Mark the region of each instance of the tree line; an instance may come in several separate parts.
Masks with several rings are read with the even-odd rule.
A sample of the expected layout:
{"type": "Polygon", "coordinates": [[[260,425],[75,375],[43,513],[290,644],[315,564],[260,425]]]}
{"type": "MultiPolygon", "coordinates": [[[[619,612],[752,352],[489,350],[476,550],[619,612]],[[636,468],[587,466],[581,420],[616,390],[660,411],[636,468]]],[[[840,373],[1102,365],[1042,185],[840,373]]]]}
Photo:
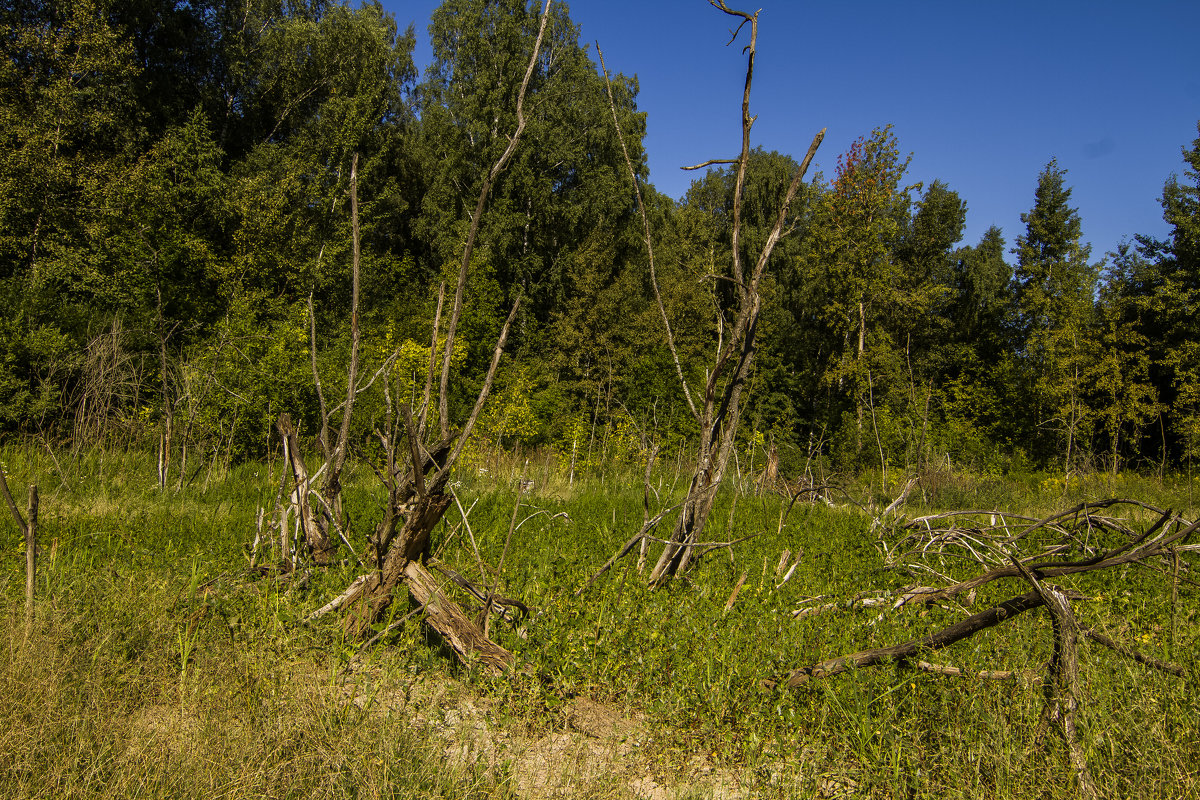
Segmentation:
{"type": "MultiPolygon", "coordinates": [[[[351,339],[350,165],[357,160],[362,285],[358,306],[364,376],[389,365],[411,400],[420,393],[441,286],[453,282],[483,179],[509,142],[516,98],[538,28],[538,8],[517,0],[446,0],[428,23],[434,58],[421,75],[413,65],[414,34],[373,3],[357,8],[330,0],[15,0],[0,10],[0,305],[0,430],[74,442],[154,442],[180,463],[193,454],[247,459],[273,448],[273,424],[285,411],[311,436],[320,416],[314,365],[332,397],[344,392],[351,339]]],[[[744,450],[774,449],[788,465],[819,457],[838,469],[915,467],[946,462],[989,471],[1024,465],[1067,469],[1188,468],[1200,451],[1200,137],[1184,149],[1184,171],[1162,190],[1167,239],[1139,236],[1097,259],[1084,241],[1065,172],[1054,160],[1029,181],[1034,199],[1012,243],[994,226],[975,245],[961,245],[968,204],[950,186],[908,182],[908,160],[889,126],[863,136],[791,203],[784,237],[771,256],[741,432],[744,450]]],[[[584,464],[695,440],[649,274],[643,228],[602,76],[563,3],[555,4],[527,94],[523,144],[492,188],[474,251],[449,400],[452,415],[466,416],[510,307],[522,298],[492,399],[476,430],[491,447],[550,447],[584,464]]],[[[678,200],[644,189],[662,300],[683,373],[697,385],[739,302],[731,256],[734,173],[712,167],[678,200]]],[[[787,153],[751,153],[737,245],[749,260],[761,250],[798,164],[787,153]]],[[[613,76],[614,107],[635,170],[648,180],[636,78],[613,76]]],[[[354,434],[364,443],[389,402],[375,386],[358,399],[354,434]]]]}

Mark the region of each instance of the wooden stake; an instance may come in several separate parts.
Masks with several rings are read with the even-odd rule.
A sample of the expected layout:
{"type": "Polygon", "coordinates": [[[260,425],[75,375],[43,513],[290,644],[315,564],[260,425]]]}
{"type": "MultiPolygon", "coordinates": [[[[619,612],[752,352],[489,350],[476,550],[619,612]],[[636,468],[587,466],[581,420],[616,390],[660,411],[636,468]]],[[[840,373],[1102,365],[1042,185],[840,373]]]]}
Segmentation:
{"type": "Polygon", "coordinates": [[[36,533],[39,502],[37,485],[30,485],[28,497],[28,515],[27,522],[24,527],[24,535],[26,554],[26,638],[31,633],[34,617],[34,602],[36,559],[36,533]]]}
{"type": "Polygon", "coordinates": [[[33,619],[34,584],[36,560],[36,531],[38,507],[38,491],[36,485],[30,485],[28,501],[28,521],[22,516],[15,503],[5,477],[3,469],[0,467],[0,490],[12,516],[23,536],[26,552],[26,638],[31,630],[33,619]]]}

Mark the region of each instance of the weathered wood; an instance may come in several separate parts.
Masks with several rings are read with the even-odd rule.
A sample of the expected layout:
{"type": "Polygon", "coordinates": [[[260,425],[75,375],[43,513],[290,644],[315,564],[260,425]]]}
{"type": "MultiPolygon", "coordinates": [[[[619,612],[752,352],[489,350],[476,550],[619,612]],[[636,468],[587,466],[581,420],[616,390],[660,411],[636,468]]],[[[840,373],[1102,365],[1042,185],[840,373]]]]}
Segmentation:
{"type": "Polygon", "coordinates": [[[305,539],[306,545],[318,565],[326,565],[332,561],[336,548],[336,544],[329,535],[324,525],[317,519],[309,499],[310,477],[299,447],[295,426],[287,413],[282,413],[277,421],[276,426],[284,442],[285,455],[293,478],[293,504],[296,510],[305,539]]]}
{"type": "MultiPolygon", "coordinates": [[[[1088,629],[1079,629],[1067,591],[1043,581],[1047,578],[1133,564],[1146,565],[1146,560],[1177,554],[1179,545],[1200,528],[1200,522],[1189,523],[1168,511],[1154,509],[1161,517],[1139,535],[1118,520],[1087,517],[1088,523],[1097,522],[1112,530],[1129,535],[1129,541],[1100,554],[1076,561],[1048,560],[1062,551],[1022,559],[999,545],[998,550],[1012,561],[1011,565],[992,569],[976,577],[941,590],[921,588],[904,593],[894,607],[922,600],[929,602],[951,598],[1001,578],[1022,577],[1034,590],[934,633],[899,645],[853,653],[790,672],[787,685],[794,688],[813,678],[833,675],[855,666],[868,666],[889,659],[908,659],[922,649],[932,650],[944,647],[1037,606],[1046,606],[1052,622],[1054,650],[1044,683],[1045,704],[1037,737],[1039,741],[1052,722],[1065,743],[1080,797],[1099,797],[1080,741],[1077,718],[1085,696],[1078,676],[1078,639],[1081,634],[1151,667],[1182,676],[1185,672],[1178,666],[1144,656],[1088,629]],[[1169,533],[1172,523],[1178,523],[1178,529],[1169,533]]],[[[1033,528],[1070,515],[1127,501],[1113,500],[1093,503],[1037,521],[1033,528]]],[[[960,674],[957,670],[919,662],[917,667],[944,674],[960,674]]],[[[1022,539],[1028,530],[1008,539],[1013,543],[1022,539]]],[[[774,683],[766,680],[763,685],[773,689],[774,683]]]]}
{"type": "MultiPolygon", "coordinates": [[[[1052,578],[1133,563],[1153,555],[1165,553],[1171,545],[1186,539],[1200,528],[1200,522],[1181,527],[1173,533],[1161,536],[1157,535],[1171,516],[1171,511],[1165,511],[1156,523],[1140,535],[1117,547],[1089,559],[1077,561],[1025,561],[1021,564],[1039,578],[1052,578]]],[[[968,592],[998,579],[1022,576],[1022,566],[1012,564],[1002,567],[997,567],[971,579],[943,588],[923,587],[911,590],[898,605],[916,602],[931,603],[947,600],[968,592]]]]}
{"type": "Polygon", "coordinates": [[[748,572],[743,572],[731,593],[723,609],[723,614],[727,614],[732,609],[743,586],[748,577],[748,572]]]}
{"type": "Polygon", "coordinates": [[[24,535],[27,529],[26,521],[17,507],[10,490],[2,467],[0,467],[0,491],[2,493],[10,512],[20,531],[24,535]]]}
{"type": "Polygon", "coordinates": [[[38,487],[30,484],[28,493],[27,518],[24,531],[24,539],[26,558],[26,588],[25,596],[26,602],[25,621],[26,637],[31,632],[34,618],[35,575],[36,571],[36,540],[39,506],[38,487]]]}
{"type": "Polygon", "coordinates": [[[371,575],[361,575],[353,581],[343,593],[307,616],[304,620],[304,624],[310,624],[318,619],[352,601],[360,595],[364,587],[371,578],[371,575]]]}
{"type": "Polygon", "coordinates": [[[32,627],[36,561],[36,531],[39,500],[37,486],[30,484],[27,511],[28,518],[23,516],[17,507],[10,490],[2,467],[0,467],[0,491],[18,528],[22,535],[26,554],[26,635],[32,627]]]}
{"type": "Polygon", "coordinates": [[[1069,759],[1081,797],[1096,798],[1097,792],[1079,738],[1077,723],[1078,710],[1082,703],[1083,694],[1078,675],[1078,628],[1069,599],[1059,587],[1041,583],[1031,572],[1024,576],[1033,583],[1051,616],[1054,638],[1054,652],[1051,660],[1048,679],[1043,686],[1046,696],[1045,716],[1055,723],[1067,747],[1069,759]]]}
{"type": "MultiPolygon", "coordinates": [[[[909,591],[892,605],[898,607],[917,602],[931,603],[952,599],[1000,578],[1023,577],[1037,588],[1043,579],[1138,563],[1148,558],[1165,555],[1178,543],[1184,541],[1200,528],[1200,522],[1182,525],[1172,533],[1165,533],[1164,528],[1172,516],[1170,511],[1164,511],[1159,519],[1144,532],[1126,543],[1088,559],[1077,561],[1023,561],[1015,559],[1011,565],[990,570],[979,576],[944,589],[924,588],[909,591]]],[[[910,657],[922,648],[937,649],[995,625],[1016,614],[1043,604],[1042,596],[1036,588],[1032,592],[977,614],[933,634],[901,644],[854,653],[789,672],[788,686],[797,686],[811,678],[836,674],[854,666],[867,666],[889,659],[910,657]]]]}
{"type": "Polygon", "coordinates": [[[384,566],[386,574],[390,564],[398,565],[402,561],[423,560],[428,556],[431,532],[441,520],[452,501],[451,497],[440,492],[419,499],[413,510],[408,516],[384,566]]]}
{"type": "Polygon", "coordinates": [[[422,606],[427,624],[442,637],[464,664],[471,664],[475,659],[491,674],[501,674],[512,667],[516,657],[509,651],[491,641],[477,624],[468,617],[456,603],[445,596],[433,575],[418,562],[410,561],[404,567],[404,581],[414,601],[422,606]]]}
{"type": "Polygon", "coordinates": [[[462,307],[472,253],[492,185],[504,169],[516,150],[527,124],[524,107],[527,90],[537,65],[549,17],[550,0],[544,0],[539,27],[533,50],[516,99],[517,126],[509,137],[507,147],[483,178],[480,191],[464,245],[450,318],[448,322],[440,382],[439,416],[442,439],[449,438],[448,389],[452,354],[462,307]]]}
{"type": "Polygon", "coordinates": [[[762,306],[761,286],[773,249],[790,230],[785,230],[788,212],[826,131],[817,133],[787,190],[774,222],[750,271],[744,269],[741,243],[743,194],[750,155],[750,132],[755,119],[749,109],[756,54],[758,15],[733,10],[719,0],[710,3],[724,13],[742,19],[734,38],[745,24],[750,26],[750,38],[744,51],[748,54],[742,103],[742,143],[737,159],[720,159],[710,162],[736,164],[731,230],[732,284],[737,297],[728,323],[722,311],[718,311],[718,347],[697,404],[683,373],[655,272],[651,230],[639,186],[639,179],[625,144],[603,55],[597,48],[608,91],[611,116],[621,145],[643,224],[652,285],[664,327],[665,335],[687,403],[698,427],[699,439],[693,474],[683,506],[672,533],[648,579],[652,586],[661,585],[686,569],[699,555],[696,548],[713,508],[717,491],[732,456],[742,409],[742,395],[751,375],[756,351],[757,324],[762,306]]]}
{"type": "Polygon", "coordinates": [[[675,510],[678,506],[661,510],[656,516],[645,521],[641,530],[633,536],[594,574],[572,596],[578,598],[616,563],[633,549],[635,545],[653,539],[649,534],[662,520],[667,514],[675,510]]]}
{"type": "Polygon", "coordinates": [[[823,661],[811,666],[797,669],[789,673],[787,687],[794,688],[812,679],[832,676],[853,668],[870,666],[884,661],[910,658],[924,650],[938,650],[1043,604],[1042,596],[1035,590],[973,615],[932,634],[897,645],[858,652],[823,661]]]}
{"type": "Polygon", "coordinates": [[[980,679],[1001,681],[1014,679],[1024,674],[1034,678],[1038,677],[1038,673],[1034,672],[1020,673],[1009,670],[982,670],[973,672],[952,666],[921,661],[917,661],[910,664],[916,669],[934,674],[952,677],[964,677],[980,679]]]}
{"type": "MultiPolygon", "coordinates": [[[[393,599],[394,592],[405,579],[405,568],[409,562],[422,560],[427,557],[431,531],[437,526],[452,500],[451,496],[439,493],[417,498],[407,513],[404,523],[385,553],[376,573],[345,601],[344,605],[352,609],[345,622],[348,635],[362,639],[370,633],[372,625],[380,620],[393,599]]],[[[377,533],[377,537],[386,535],[382,531],[377,533]]]]}
{"type": "Polygon", "coordinates": [[[467,664],[477,657],[488,670],[496,673],[512,666],[514,656],[488,639],[485,632],[468,618],[461,608],[444,594],[423,564],[429,554],[431,533],[443,517],[453,498],[446,492],[450,475],[489,396],[509,331],[521,305],[517,297],[498,337],[484,382],[466,422],[457,434],[451,434],[448,401],[451,364],[474,246],[491,187],[514,154],[526,125],[524,106],[526,93],[538,63],[549,18],[550,0],[544,0],[536,41],[516,100],[517,129],[508,137],[508,146],[484,176],[464,246],[442,348],[438,408],[439,441],[431,448],[424,440],[436,370],[445,285],[439,287],[438,304],[431,336],[430,358],[421,405],[415,417],[407,406],[402,406],[403,428],[401,432],[387,389],[388,417],[387,432],[377,433],[387,455],[386,473],[373,466],[389,494],[383,517],[372,538],[377,572],[345,592],[343,606],[351,608],[345,623],[349,634],[364,639],[392,602],[399,585],[405,584],[411,597],[424,610],[426,621],[467,664]],[[402,475],[399,463],[410,462],[413,468],[402,475]],[[401,438],[406,443],[407,456],[401,456],[401,438]]]}

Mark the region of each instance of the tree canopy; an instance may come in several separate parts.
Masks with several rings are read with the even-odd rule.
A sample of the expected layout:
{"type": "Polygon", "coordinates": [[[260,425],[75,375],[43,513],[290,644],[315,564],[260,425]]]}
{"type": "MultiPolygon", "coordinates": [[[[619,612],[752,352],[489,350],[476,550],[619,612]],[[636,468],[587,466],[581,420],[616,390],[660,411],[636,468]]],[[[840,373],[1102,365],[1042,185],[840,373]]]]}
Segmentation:
{"type": "MultiPolygon", "coordinates": [[[[172,429],[183,446],[249,457],[271,446],[271,421],[286,409],[310,435],[318,406],[311,362],[334,382],[350,345],[349,164],[359,157],[363,349],[368,373],[388,360],[419,373],[441,283],[454,273],[485,172],[508,143],[516,97],[538,28],[538,9],[523,0],[446,0],[429,21],[433,58],[420,75],[413,62],[414,37],[378,6],[325,1],[17,0],[0,8],[0,303],[0,430],[68,439],[112,437],[150,443],[172,429]]],[[[1054,160],[1029,181],[1033,199],[1008,252],[1004,233],[993,226],[974,245],[961,242],[970,203],[945,182],[914,183],[899,132],[885,124],[855,140],[831,174],[801,188],[764,279],[757,362],[745,393],[746,449],[774,444],[825,459],[835,469],[914,467],[945,459],[987,470],[1021,462],[1072,469],[1191,465],[1200,454],[1200,137],[1183,147],[1183,169],[1163,186],[1164,240],[1132,234],[1120,250],[1093,261],[1065,170],[1054,160]]],[[[494,399],[476,434],[498,447],[531,446],[638,457],[654,444],[680,444],[694,434],[662,328],[662,313],[673,328],[682,372],[696,385],[737,311],[738,278],[731,269],[734,172],[720,164],[700,173],[679,202],[654,191],[646,165],[637,77],[613,76],[614,104],[653,225],[663,312],[653,299],[643,233],[602,77],[565,4],[557,3],[528,88],[524,142],[491,191],[471,265],[452,413],[463,415],[513,299],[524,298],[494,399]]],[[[760,250],[797,162],[791,154],[757,150],[748,158],[739,244],[743,261],[760,250]]],[[[360,438],[384,399],[363,397],[360,438]]]]}

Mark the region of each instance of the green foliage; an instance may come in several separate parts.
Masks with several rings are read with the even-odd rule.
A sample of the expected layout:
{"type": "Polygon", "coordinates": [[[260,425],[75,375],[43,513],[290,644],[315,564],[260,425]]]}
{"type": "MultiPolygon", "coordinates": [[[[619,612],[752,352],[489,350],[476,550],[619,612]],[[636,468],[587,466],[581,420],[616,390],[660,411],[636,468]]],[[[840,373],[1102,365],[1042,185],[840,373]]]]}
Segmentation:
{"type": "Polygon", "coordinates": [[[315,394],[312,381],[307,310],[301,303],[264,312],[271,305],[260,298],[241,297],[232,304],[226,317],[215,326],[214,335],[178,368],[186,435],[238,457],[257,456],[267,451],[273,438],[273,426],[280,413],[287,411],[302,419],[315,419],[315,394]]]}
{"type": "Polygon", "coordinates": [[[1081,241],[1081,221],[1076,210],[1068,206],[1072,190],[1064,185],[1065,171],[1053,159],[1039,175],[1034,207],[1020,217],[1027,231],[1018,238],[1013,251],[1017,258],[1016,268],[1018,321],[1023,346],[1035,358],[1045,332],[1052,331],[1085,314],[1091,303],[1096,281],[1095,268],[1088,264],[1091,249],[1081,241]]]}
{"type": "MultiPolygon", "coordinates": [[[[328,392],[341,394],[349,348],[350,264],[349,164],[358,155],[361,286],[359,317],[372,373],[399,343],[406,343],[393,387],[412,399],[440,282],[454,276],[481,183],[515,126],[515,100],[538,25],[538,6],[517,0],[447,0],[430,19],[433,61],[421,76],[411,60],[416,39],[376,3],[359,7],[329,0],[176,3],[171,0],[21,0],[0,10],[0,305],[0,428],[86,442],[172,433],[179,448],[218,447],[231,459],[263,452],[271,418],[286,408],[311,432],[316,425],[313,383],[297,311],[313,298],[319,367],[328,392]]],[[[948,458],[993,470],[1021,451],[1038,464],[1179,466],[1200,453],[1195,313],[1200,291],[1200,138],[1183,148],[1183,170],[1163,186],[1164,240],[1138,236],[1114,255],[1100,287],[1062,171],[1053,160],[1042,173],[1009,266],[999,228],[958,250],[968,203],[943,182],[906,186],[909,160],[886,125],[855,141],[830,179],[800,189],[764,283],[754,371],[743,400],[753,429],[804,464],[836,453],[841,468],[922,467],[948,458]]],[[[482,217],[449,397],[451,416],[461,422],[473,403],[504,316],[520,296],[523,308],[512,329],[486,436],[503,447],[551,445],[578,454],[582,424],[595,462],[635,462],[652,442],[675,451],[696,437],[650,283],[643,234],[602,78],[564,4],[552,4],[544,47],[531,75],[522,145],[495,182],[482,217]],[[636,429],[636,448],[608,447],[628,425],[636,429]]],[[[695,386],[738,301],[729,272],[733,172],[710,169],[678,203],[649,186],[636,79],[616,74],[612,82],[616,110],[650,216],[659,286],[685,378],[695,386]]],[[[789,153],[751,152],[742,211],[744,258],[758,252],[796,165],[789,153]]],[[[363,437],[382,416],[380,383],[362,398],[354,436],[363,437]]]]}
{"type": "Polygon", "coordinates": [[[1181,440],[1182,458],[1189,468],[1200,459],[1200,342],[1186,342],[1171,351],[1167,363],[1175,376],[1171,387],[1175,393],[1175,402],[1173,408],[1173,425],[1181,440]]]}
{"type": "Polygon", "coordinates": [[[226,256],[229,181],[222,170],[224,154],[213,140],[207,118],[198,109],[179,127],[170,129],[133,165],[124,184],[114,193],[111,248],[117,272],[116,281],[124,297],[110,295],[104,299],[111,305],[127,310],[140,319],[154,319],[164,338],[180,331],[180,338],[201,336],[223,310],[219,303],[219,266],[226,256]]]}
{"type": "Polygon", "coordinates": [[[1021,216],[1027,230],[1015,243],[1016,269],[1017,349],[1025,365],[1032,402],[1032,430],[1052,432],[1045,440],[1061,448],[1058,452],[1042,447],[1039,457],[1061,456],[1068,470],[1075,468],[1079,441],[1085,440],[1093,412],[1086,402],[1084,372],[1093,359],[1087,333],[1092,322],[1098,267],[1088,263],[1091,248],[1081,241],[1081,222],[1076,210],[1068,205],[1072,191],[1064,185],[1064,172],[1053,159],[1039,176],[1034,208],[1021,216]]]}
{"type": "MultiPolygon", "coordinates": [[[[255,464],[202,487],[204,480],[171,495],[157,493],[153,458],[110,451],[74,460],[58,455],[71,480],[53,493],[46,479],[54,463],[5,449],[3,458],[11,480],[38,480],[43,488],[36,629],[26,638],[19,618],[6,614],[0,624],[0,733],[7,746],[0,767],[0,795],[11,798],[119,798],[204,796],[510,798],[501,774],[485,776],[468,765],[450,769],[424,735],[409,728],[410,715],[380,713],[383,698],[414,678],[405,658],[370,665],[380,681],[361,685],[349,698],[336,678],[347,646],[336,633],[307,631],[297,625],[312,595],[267,581],[252,584],[231,576],[245,569],[244,533],[253,535],[256,503],[269,502],[275,491],[267,465],[255,464]]],[[[5,603],[21,601],[23,555],[0,526],[0,593],[5,603]]]]}
{"type": "Polygon", "coordinates": [[[1199,420],[1197,398],[1200,394],[1200,358],[1197,353],[1197,331],[1195,315],[1200,302],[1200,135],[1189,150],[1183,150],[1185,183],[1173,176],[1164,187],[1162,200],[1165,221],[1172,227],[1169,246],[1161,248],[1160,276],[1156,291],[1157,309],[1163,318],[1159,323],[1165,345],[1162,361],[1170,376],[1170,393],[1177,399],[1172,405],[1171,424],[1181,440],[1182,456],[1190,466],[1200,454],[1199,420]]]}

